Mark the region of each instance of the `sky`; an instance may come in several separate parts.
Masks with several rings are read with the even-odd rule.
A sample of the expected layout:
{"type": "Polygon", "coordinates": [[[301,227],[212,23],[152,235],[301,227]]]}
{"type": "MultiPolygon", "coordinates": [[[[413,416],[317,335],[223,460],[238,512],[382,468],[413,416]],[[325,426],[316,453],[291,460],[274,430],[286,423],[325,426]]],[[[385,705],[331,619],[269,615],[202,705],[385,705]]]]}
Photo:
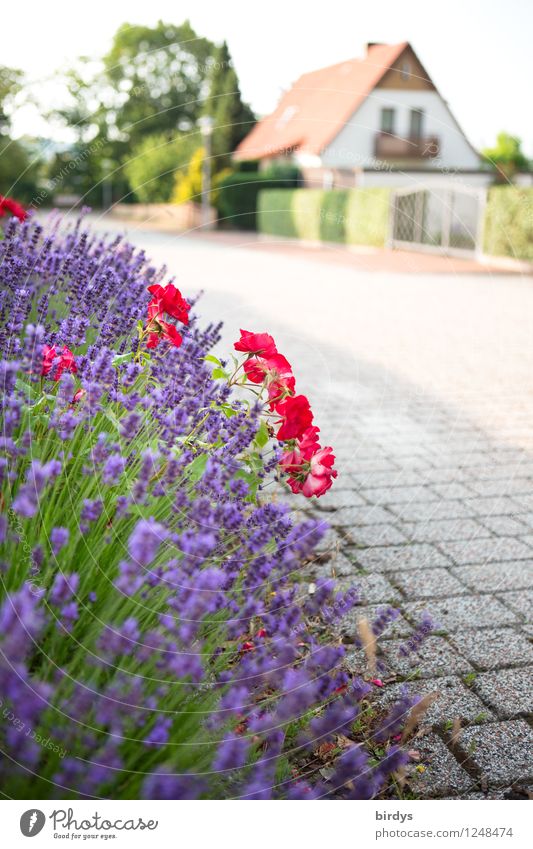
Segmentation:
{"type": "MultiPolygon", "coordinates": [[[[6,3],[2,10],[0,63],[25,70],[32,82],[32,88],[50,101],[60,95],[48,81],[56,69],[68,64],[80,54],[98,58],[109,48],[114,31],[124,22],[152,25],[159,19],[177,24],[188,18],[198,34],[217,42],[227,40],[244,96],[260,115],[273,110],[282,92],[302,73],[360,55],[367,41],[390,42],[410,41],[426,69],[473,144],[479,149],[492,144],[501,129],[520,137],[527,155],[533,156],[533,110],[531,106],[533,7],[531,0],[448,0],[439,4],[423,0],[328,0],[322,4],[282,0],[254,3],[247,0],[141,0],[95,0],[91,3],[75,4],[70,0],[27,0],[23,3],[6,3]]],[[[50,129],[34,109],[26,109],[15,121],[15,134],[50,135],[50,129]]]]}

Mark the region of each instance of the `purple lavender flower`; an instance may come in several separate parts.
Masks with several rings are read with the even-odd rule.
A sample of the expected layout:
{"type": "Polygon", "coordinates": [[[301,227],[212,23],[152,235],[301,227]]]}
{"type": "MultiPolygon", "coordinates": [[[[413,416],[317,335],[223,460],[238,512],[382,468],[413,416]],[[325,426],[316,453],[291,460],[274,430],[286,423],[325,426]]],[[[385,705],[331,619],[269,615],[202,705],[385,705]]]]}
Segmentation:
{"type": "Polygon", "coordinates": [[[50,541],[53,554],[56,556],[63,547],[68,544],[69,538],[69,529],[62,527],[54,527],[50,533],[50,541]]]}

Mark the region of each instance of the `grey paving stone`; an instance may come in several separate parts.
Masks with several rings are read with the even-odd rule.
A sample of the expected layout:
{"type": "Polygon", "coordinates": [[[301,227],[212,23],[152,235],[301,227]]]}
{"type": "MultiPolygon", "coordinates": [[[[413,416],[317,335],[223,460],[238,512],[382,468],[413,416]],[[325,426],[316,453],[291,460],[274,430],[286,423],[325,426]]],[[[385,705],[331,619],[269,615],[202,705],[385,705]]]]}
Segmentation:
{"type": "Polygon", "coordinates": [[[478,696],[462,683],[461,679],[456,676],[447,676],[441,678],[412,681],[407,684],[394,684],[386,686],[381,690],[372,692],[372,701],[379,705],[388,706],[399,699],[404,688],[411,694],[423,697],[428,694],[438,692],[438,697],[425,714],[421,723],[422,727],[450,725],[457,718],[464,724],[473,722],[478,723],[484,722],[494,718],[494,714],[478,696]]]}
{"type": "Polygon", "coordinates": [[[377,524],[385,524],[395,520],[394,515],[390,512],[379,506],[375,505],[358,506],[344,507],[331,514],[331,523],[336,526],[341,526],[354,527],[377,524]]]}
{"type": "Polygon", "coordinates": [[[505,476],[494,480],[473,480],[468,484],[474,491],[480,495],[487,496],[499,496],[507,494],[519,495],[530,493],[532,488],[531,481],[527,478],[510,478],[505,476]]]}
{"type": "Polygon", "coordinates": [[[400,543],[406,542],[407,538],[405,534],[392,524],[378,524],[370,526],[353,528],[350,534],[351,538],[359,545],[363,547],[383,546],[396,545],[400,543]]]}
{"type": "Polygon", "coordinates": [[[465,483],[453,482],[454,483],[440,484],[435,484],[431,487],[441,499],[467,499],[472,496],[473,492],[465,483]]]}
{"type": "Polygon", "coordinates": [[[487,563],[480,565],[453,567],[451,571],[469,588],[478,592],[501,592],[507,590],[525,588],[533,585],[533,561],[521,560],[523,561],[504,561],[500,563],[487,563]]]}
{"type": "Polygon", "coordinates": [[[365,497],[372,503],[382,505],[409,503],[415,502],[438,501],[438,496],[426,485],[412,486],[381,487],[373,489],[365,489],[365,497]]]}
{"type": "Polygon", "coordinates": [[[395,604],[401,599],[400,595],[385,576],[379,573],[375,573],[357,578],[357,585],[361,591],[361,599],[363,604],[395,604]]]}
{"type": "MultiPolygon", "coordinates": [[[[357,624],[360,619],[365,619],[371,624],[377,617],[382,609],[388,606],[385,604],[370,604],[356,607],[340,620],[337,631],[347,639],[343,640],[348,644],[352,643],[356,640],[358,632],[357,628],[357,624]]],[[[390,623],[386,630],[379,637],[378,643],[384,644],[393,639],[402,638],[402,641],[413,633],[413,627],[400,615],[397,619],[390,623]]]]}
{"type": "Polygon", "coordinates": [[[389,509],[399,518],[406,522],[430,522],[444,520],[467,518],[473,515],[467,509],[462,501],[451,501],[442,500],[438,501],[418,502],[403,504],[391,505],[389,509]]]}
{"type": "Polygon", "coordinates": [[[519,592],[505,592],[500,595],[501,600],[527,622],[533,621],[533,590],[523,590],[519,592]]]}
{"type": "Polygon", "coordinates": [[[484,537],[465,541],[448,541],[438,542],[438,548],[459,565],[478,564],[486,562],[522,559],[530,559],[532,550],[526,543],[520,540],[511,538],[484,537]]]}
{"type": "Polygon", "coordinates": [[[432,798],[447,795],[458,795],[462,796],[475,786],[475,782],[456,760],[442,741],[436,734],[429,734],[413,741],[413,747],[419,754],[418,766],[422,766],[425,770],[421,773],[413,763],[409,770],[409,787],[417,798],[432,798]]]}
{"type": "Polygon", "coordinates": [[[363,569],[370,571],[397,571],[417,569],[426,569],[449,565],[453,562],[433,546],[428,544],[409,544],[411,545],[393,546],[377,549],[351,549],[347,551],[348,557],[356,559],[363,569]]]}
{"type": "Polygon", "coordinates": [[[419,485],[424,483],[423,473],[416,471],[412,471],[401,469],[385,472],[370,472],[365,475],[352,474],[352,478],[359,483],[362,489],[362,493],[366,498],[366,490],[373,490],[379,487],[402,487],[419,485]]]}
{"type": "Polygon", "coordinates": [[[389,670],[404,677],[411,676],[416,672],[419,677],[427,678],[445,676],[453,674],[458,675],[466,674],[472,671],[472,665],[463,657],[442,637],[429,637],[423,642],[418,654],[410,654],[405,658],[400,651],[405,646],[406,640],[396,640],[384,643],[382,647],[389,670]]]}
{"type": "Polygon", "coordinates": [[[498,536],[518,536],[527,534],[530,529],[525,523],[512,516],[493,516],[491,517],[484,517],[479,519],[480,523],[490,531],[498,536]]]}
{"type": "Polygon", "coordinates": [[[450,639],[454,646],[472,663],[480,670],[493,670],[501,668],[523,665],[533,662],[533,647],[525,635],[511,628],[498,628],[500,629],[469,630],[459,631],[450,635],[450,639]]]}
{"type": "Polygon", "coordinates": [[[519,719],[505,722],[490,723],[465,729],[460,738],[458,747],[460,751],[475,767],[484,778],[492,784],[508,784],[513,781],[530,779],[533,774],[533,731],[525,721],[519,719]]]}
{"type": "Polygon", "coordinates": [[[533,712],[533,665],[523,668],[478,674],[472,684],[472,688],[500,717],[507,718],[529,715],[533,712]]]}
{"type": "Polygon", "coordinates": [[[504,515],[509,515],[511,516],[518,515],[522,512],[517,498],[513,499],[508,496],[483,497],[480,496],[476,497],[465,498],[464,503],[468,510],[480,517],[490,517],[504,515]]]}
{"type": "Polygon", "coordinates": [[[333,487],[319,499],[317,499],[316,505],[317,509],[328,512],[337,510],[344,507],[348,507],[361,506],[366,504],[365,500],[353,489],[337,489],[333,487]]]}
{"type": "Polygon", "coordinates": [[[323,554],[327,553],[331,555],[340,550],[341,538],[333,528],[328,527],[329,523],[325,523],[327,530],[320,542],[316,548],[316,551],[323,554]]]}
{"type": "Polygon", "coordinates": [[[421,601],[404,604],[405,613],[410,620],[418,620],[427,609],[436,624],[437,628],[452,632],[456,630],[470,628],[480,628],[511,624],[517,621],[516,617],[513,612],[495,598],[490,596],[482,596],[478,597],[464,595],[440,599],[432,600],[431,603],[421,601]]]}
{"type": "Polygon", "coordinates": [[[324,563],[320,557],[306,566],[306,573],[315,578],[328,578],[349,579],[356,583],[359,582],[361,575],[358,571],[356,565],[344,555],[341,553],[333,552],[324,563]]]}
{"type": "Polygon", "coordinates": [[[392,579],[393,583],[399,587],[408,599],[436,598],[462,594],[468,591],[462,582],[445,568],[434,568],[432,569],[420,569],[395,573],[392,579]]]}
{"type": "Polygon", "coordinates": [[[435,542],[439,542],[450,540],[474,540],[481,536],[487,536],[489,532],[478,524],[475,520],[469,519],[458,520],[426,521],[407,523],[402,525],[403,529],[410,540],[416,541],[435,542]]]}

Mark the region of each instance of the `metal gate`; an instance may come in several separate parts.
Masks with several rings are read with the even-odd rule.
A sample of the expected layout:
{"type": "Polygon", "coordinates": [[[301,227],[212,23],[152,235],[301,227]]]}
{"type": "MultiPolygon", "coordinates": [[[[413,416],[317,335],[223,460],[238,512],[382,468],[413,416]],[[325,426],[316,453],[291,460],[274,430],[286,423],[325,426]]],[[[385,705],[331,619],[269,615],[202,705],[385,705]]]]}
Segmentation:
{"type": "Polygon", "coordinates": [[[435,252],[447,255],[471,256],[482,253],[483,223],[483,216],[486,199],[486,190],[454,187],[444,186],[396,189],[392,194],[390,213],[389,246],[396,248],[435,252]]]}

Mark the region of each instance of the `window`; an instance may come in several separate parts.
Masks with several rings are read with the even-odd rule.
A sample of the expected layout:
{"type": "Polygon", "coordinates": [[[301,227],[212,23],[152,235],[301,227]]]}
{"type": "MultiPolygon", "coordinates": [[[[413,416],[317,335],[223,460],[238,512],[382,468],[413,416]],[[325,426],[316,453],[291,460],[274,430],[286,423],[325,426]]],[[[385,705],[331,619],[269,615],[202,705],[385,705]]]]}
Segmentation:
{"type": "Polygon", "coordinates": [[[423,134],[423,122],[424,114],[421,109],[412,109],[410,115],[410,138],[421,138],[423,134]]]}
{"type": "Polygon", "coordinates": [[[408,80],[410,76],[410,65],[408,61],[404,61],[402,64],[401,69],[401,79],[404,80],[408,80]]]}
{"type": "Polygon", "coordinates": [[[381,131],[385,133],[394,134],[395,113],[394,109],[390,108],[383,108],[381,111],[381,131]]]}

